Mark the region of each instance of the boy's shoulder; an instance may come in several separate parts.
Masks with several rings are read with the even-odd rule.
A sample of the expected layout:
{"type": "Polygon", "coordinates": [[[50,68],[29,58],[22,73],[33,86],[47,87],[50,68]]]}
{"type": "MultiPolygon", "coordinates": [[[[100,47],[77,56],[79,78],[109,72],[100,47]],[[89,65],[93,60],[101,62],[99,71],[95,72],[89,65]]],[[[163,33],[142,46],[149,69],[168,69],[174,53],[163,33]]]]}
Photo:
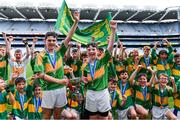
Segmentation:
{"type": "Polygon", "coordinates": [[[88,64],[88,60],[87,60],[83,62],[81,68],[81,70],[84,70],[88,64]]]}
{"type": "Polygon", "coordinates": [[[168,86],[166,86],[166,87],[168,91],[173,89],[171,88],[173,87],[168,86]]]}
{"type": "Polygon", "coordinates": [[[45,49],[41,51],[39,51],[41,52],[37,55],[42,57],[46,54],[46,50],[45,49]]]}

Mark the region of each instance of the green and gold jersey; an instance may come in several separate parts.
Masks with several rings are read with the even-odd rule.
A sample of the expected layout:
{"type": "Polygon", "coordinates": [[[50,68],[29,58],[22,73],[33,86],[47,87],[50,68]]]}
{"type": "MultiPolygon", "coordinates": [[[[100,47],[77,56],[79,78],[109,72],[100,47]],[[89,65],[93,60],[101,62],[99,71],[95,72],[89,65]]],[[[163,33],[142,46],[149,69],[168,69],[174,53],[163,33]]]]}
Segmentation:
{"type": "Polygon", "coordinates": [[[108,66],[107,64],[108,70],[108,79],[111,78],[116,78],[117,75],[116,74],[115,66],[113,62],[113,58],[110,58],[109,62],[108,60],[108,66]]]}
{"type": "Polygon", "coordinates": [[[140,86],[138,82],[135,82],[135,85],[133,87],[135,98],[135,104],[141,105],[142,106],[147,109],[150,109],[151,105],[151,87],[150,86],[146,86],[144,87],[140,86]]]}
{"type": "Polygon", "coordinates": [[[139,72],[138,73],[138,74],[143,73],[147,74],[147,76],[148,82],[150,80],[152,75],[150,71],[147,70],[148,65],[149,66],[152,67],[153,65],[153,61],[151,57],[150,56],[146,57],[142,56],[140,58],[139,64],[143,66],[139,72]]]}
{"type": "Polygon", "coordinates": [[[68,60],[67,58],[66,65],[70,66],[73,70],[74,76],[77,77],[81,77],[81,71],[82,61],[80,60],[74,60],[73,58],[69,58],[68,60]]]}
{"type": "Polygon", "coordinates": [[[36,60],[36,57],[32,59],[31,58],[30,63],[31,67],[34,74],[34,68],[36,60]]]}
{"type": "Polygon", "coordinates": [[[84,97],[84,83],[80,83],[78,87],[77,85],[74,89],[73,87],[73,90],[68,89],[67,92],[67,98],[68,102],[67,106],[76,110],[80,113],[84,110],[81,109],[83,109],[83,105],[82,105],[84,97]]]}
{"type": "Polygon", "coordinates": [[[110,53],[107,49],[105,52],[105,55],[100,59],[96,59],[95,62],[97,62],[93,65],[95,66],[90,65],[89,61],[88,61],[84,63],[83,64],[81,70],[82,68],[82,75],[86,77],[87,77],[88,81],[89,81],[87,85],[87,90],[99,91],[102,90],[106,89],[108,86],[108,71],[107,66],[108,62],[111,57],[110,53]],[[92,68],[94,71],[94,78],[91,74],[90,66],[92,66],[92,68]]]}
{"type": "MultiPolygon", "coordinates": [[[[55,63],[53,61],[54,65],[52,65],[52,60],[49,58],[51,58],[47,51],[48,50],[44,50],[39,53],[37,57],[34,69],[34,72],[37,73],[39,72],[44,73],[52,77],[56,78],[60,80],[61,79],[63,79],[64,75],[63,58],[65,53],[67,49],[64,44],[63,42],[61,46],[58,50],[57,49],[54,53],[54,57],[55,63]]],[[[43,90],[51,90],[64,87],[64,85],[62,85],[50,82],[45,81],[41,81],[41,86],[43,90]]]]}
{"type": "Polygon", "coordinates": [[[120,61],[114,60],[113,62],[115,67],[116,73],[118,77],[118,79],[120,79],[119,75],[120,77],[120,73],[122,70],[126,70],[127,62],[125,61],[120,61]]]}
{"type": "Polygon", "coordinates": [[[112,91],[109,91],[110,95],[111,100],[110,98],[111,101],[110,104],[111,102],[112,110],[116,110],[119,105],[120,108],[122,100],[122,96],[120,90],[121,89],[116,89],[112,91]]]}
{"type": "Polygon", "coordinates": [[[8,56],[6,55],[2,57],[0,57],[0,77],[2,77],[5,81],[8,80],[8,56]]]}
{"type": "Polygon", "coordinates": [[[139,65],[135,64],[133,57],[128,58],[126,59],[127,65],[127,70],[129,75],[130,75],[135,71],[138,66],[139,65]]]}
{"type": "Polygon", "coordinates": [[[17,116],[22,119],[27,117],[28,113],[28,106],[29,102],[31,99],[32,95],[32,91],[33,87],[32,85],[28,85],[25,90],[23,94],[21,94],[16,90],[14,90],[13,95],[14,93],[15,101],[12,106],[12,114],[15,116],[17,116]]]}
{"type": "Polygon", "coordinates": [[[177,89],[177,93],[174,94],[174,108],[178,109],[180,112],[180,78],[177,83],[176,81],[177,89]]]}
{"type": "Polygon", "coordinates": [[[175,82],[177,82],[180,78],[180,65],[178,65],[174,63],[172,69],[171,67],[172,72],[172,76],[175,78],[175,82]]]}
{"type": "Polygon", "coordinates": [[[172,96],[173,94],[172,95],[173,91],[172,88],[168,86],[165,87],[163,91],[161,91],[160,86],[161,85],[157,84],[153,87],[152,88],[152,105],[155,106],[160,107],[161,108],[169,106],[168,105],[168,98],[172,96]]]}
{"type": "Polygon", "coordinates": [[[134,105],[132,98],[132,89],[129,82],[126,82],[126,83],[123,87],[122,82],[121,80],[118,81],[118,85],[117,89],[121,89],[119,90],[121,93],[123,97],[123,95],[126,96],[127,99],[125,104],[123,106],[119,107],[120,110],[124,110],[133,105],[134,105]]]}
{"type": "Polygon", "coordinates": [[[28,119],[40,119],[41,120],[42,118],[42,109],[41,105],[42,97],[37,98],[34,96],[32,96],[28,105],[28,119]]]}
{"type": "Polygon", "coordinates": [[[157,76],[158,76],[162,73],[164,73],[168,75],[170,77],[171,76],[171,72],[170,65],[172,64],[174,56],[172,53],[171,55],[172,51],[172,46],[169,46],[168,49],[169,49],[168,58],[164,61],[163,61],[158,57],[157,56],[156,51],[153,47],[152,52],[151,54],[154,65],[156,65],[157,72],[157,76]]]}
{"type": "Polygon", "coordinates": [[[7,110],[6,105],[8,102],[8,95],[6,91],[4,90],[0,92],[0,119],[7,119],[7,110]]]}

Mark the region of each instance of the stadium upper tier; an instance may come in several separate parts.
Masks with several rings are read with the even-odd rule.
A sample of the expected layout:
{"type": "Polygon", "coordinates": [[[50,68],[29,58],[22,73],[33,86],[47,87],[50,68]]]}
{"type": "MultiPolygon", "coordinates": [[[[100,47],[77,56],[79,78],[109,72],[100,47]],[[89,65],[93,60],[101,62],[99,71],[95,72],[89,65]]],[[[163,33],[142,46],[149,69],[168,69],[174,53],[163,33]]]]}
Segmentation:
{"type": "MultiPolygon", "coordinates": [[[[169,22],[167,23],[118,23],[118,27],[117,34],[120,36],[161,36],[176,35],[180,35],[180,22],[169,22]]],[[[8,34],[23,34],[27,35],[40,34],[44,34],[48,31],[53,31],[54,29],[55,22],[41,21],[11,21],[7,20],[9,21],[0,21],[0,32],[4,32],[8,34]]],[[[84,28],[92,24],[93,23],[81,22],[79,24],[79,29],[84,28]]]]}
{"type": "MultiPolygon", "coordinates": [[[[80,12],[80,16],[81,20],[87,20],[94,21],[103,19],[107,16],[108,12],[112,12],[112,17],[114,20],[126,22],[136,21],[141,22],[153,21],[156,22],[161,22],[165,20],[173,20],[177,21],[180,20],[180,6],[173,7],[169,7],[164,9],[157,9],[152,7],[146,7],[142,9],[131,6],[127,6],[123,8],[119,8],[111,6],[104,6],[103,8],[99,8],[94,5],[93,6],[89,5],[85,5],[79,8],[73,5],[69,4],[69,8],[73,11],[77,10],[80,12]]],[[[21,2],[14,4],[10,4],[16,1],[9,2],[8,4],[8,2],[4,0],[5,1],[0,1],[0,18],[5,19],[22,19],[26,20],[33,19],[47,20],[50,19],[56,20],[56,19],[58,15],[58,10],[60,6],[60,4],[56,5],[52,5],[49,3],[45,3],[36,5],[35,6],[33,2],[23,2],[23,0],[21,2]]]]}

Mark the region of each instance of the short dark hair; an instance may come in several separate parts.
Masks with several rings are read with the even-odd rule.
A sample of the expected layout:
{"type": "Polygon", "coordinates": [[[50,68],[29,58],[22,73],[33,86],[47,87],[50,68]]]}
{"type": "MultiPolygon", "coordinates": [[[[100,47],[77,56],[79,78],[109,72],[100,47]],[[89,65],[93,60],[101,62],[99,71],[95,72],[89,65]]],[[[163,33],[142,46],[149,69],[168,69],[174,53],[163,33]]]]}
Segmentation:
{"type": "Polygon", "coordinates": [[[176,53],[174,57],[175,58],[176,58],[180,57],[180,54],[178,53],[176,53]]]}
{"type": "Polygon", "coordinates": [[[15,85],[16,85],[21,82],[24,82],[25,84],[26,81],[24,77],[17,77],[15,80],[15,85]]]}
{"type": "Polygon", "coordinates": [[[104,50],[101,46],[99,49],[98,47],[98,50],[104,52],[104,50]]]}
{"type": "Polygon", "coordinates": [[[47,32],[45,35],[45,39],[47,39],[47,37],[52,36],[56,38],[59,36],[54,32],[47,32]]]}
{"type": "Polygon", "coordinates": [[[165,54],[163,53],[168,54],[166,50],[160,50],[159,55],[161,54],[165,54]]]}
{"type": "Polygon", "coordinates": [[[127,73],[127,74],[129,73],[125,70],[121,70],[119,73],[119,75],[124,74],[122,73],[127,73]]]}
{"type": "Polygon", "coordinates": [[[93,42],[92,43],[88,43],[87,46],[87,48],[91,46],[94,47],[98,48],[97,47],[97,44],[93,42]]]}
{"type": "Polygon", "coordinates": [[[19,49],[16,49],[15,52],[16,53],[18,53],[23,52],[19,49]]]}
{"type": "Polygon", "coordinates": [[[37,82],[35,85],[34,83],[33,90],[34,91],[36,87],[41,87],[37,82]]]}

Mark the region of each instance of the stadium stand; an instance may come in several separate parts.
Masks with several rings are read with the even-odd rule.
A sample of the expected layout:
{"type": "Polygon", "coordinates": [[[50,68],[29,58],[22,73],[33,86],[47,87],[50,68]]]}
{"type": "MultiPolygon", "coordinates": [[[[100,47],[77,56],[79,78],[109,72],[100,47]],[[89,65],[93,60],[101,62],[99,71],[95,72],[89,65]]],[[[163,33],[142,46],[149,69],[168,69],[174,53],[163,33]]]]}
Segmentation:
{"type": "MultiPolygon", "coordinates": [[[[177,8],[171,9],[167,8],[163,10],[143,10],[139,11],[135,9],[112,9],[106,8],[108,9],[84,8],[80,8],[81,17],[81,21],[79,24],[79,29],[86,27],[90,25],[97,20],[104,19],[109,12],[113,13],[112,14],[112,18],[118,21],[118,29],[117,33],[119,37],[124,43],[127,48],[140,47],[144,45],[148,45],[152,46],[155,41],[160,40],[166,36],[172,43],[175,48],[179,49],[180,43],[180,10],[178,6],[177,8]]],[[[37,47],[43,47],[43,40],[44,34],[48,31],[53,31],[55,23],[58,13],[58,9],[55,7],[44,7],[46,6],[39,7],[29,6],[25,4],[15,7],[8,6],[2,5],[0,7],[0,18],[1,16],[0,25],[0,32],[4,32],[8,34],[16,37],[15,40],[18,41],[13,44],[14,47],[18,46],[22,47],[24,45],[20,42],[23,37],[27,37],[31,42],[32,37],[38,36],[40,40],[39,39],[37,47]]],[[[65,36],[60,33],[59,38],[60,42],[65,36]]],[[[4,43],[2,37],[0,37],[0,43],[4,43]]],[[[78,8],[71,8],[72,11],[74,11],[78,8]]]]}

